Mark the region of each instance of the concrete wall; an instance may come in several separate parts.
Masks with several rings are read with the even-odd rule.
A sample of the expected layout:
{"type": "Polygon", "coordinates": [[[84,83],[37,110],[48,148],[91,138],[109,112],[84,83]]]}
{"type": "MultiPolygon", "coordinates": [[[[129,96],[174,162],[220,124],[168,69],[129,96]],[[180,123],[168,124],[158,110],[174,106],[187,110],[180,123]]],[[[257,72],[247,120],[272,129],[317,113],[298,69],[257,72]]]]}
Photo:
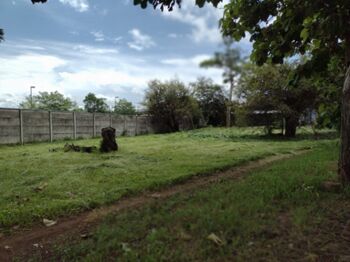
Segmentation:
{"type": "Polygon", "coordinates": [[[71,139],[90,138],[96,136],[100,136],[101,129],[105,127],[111,126],[116,129],[117,136],[124,135],[134,136],[143,134],[154,133],[149,116],[125,116],[106,113],[107,114],[97,113],[75,112],[57,112],[11,109],[0,109],[0,144],[5,144],[24,143],[42,141],[51,141],[65,139],[71,139]]]}

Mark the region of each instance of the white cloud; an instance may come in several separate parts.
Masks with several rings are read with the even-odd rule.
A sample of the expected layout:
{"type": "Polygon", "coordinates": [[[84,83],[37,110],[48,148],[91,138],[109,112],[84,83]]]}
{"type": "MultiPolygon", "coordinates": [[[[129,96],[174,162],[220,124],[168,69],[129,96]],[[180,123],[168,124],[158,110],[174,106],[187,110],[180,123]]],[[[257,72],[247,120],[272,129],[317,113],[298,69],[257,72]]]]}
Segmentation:
{"type": "MultiPolygon", "coordinates": [[[[14,95],[0,102],[0,105],[14,107],[18,105],[24,96],[28,94],[29,86],[33,85],[41,87],[41,91],[54,91],[56,83],[57,77],[55,70],[66,63],[63,59],[53,55],[30,54],[20,55],[15,57],[11,57],[11,59],[0,57],[0,93],[5,92],[13,94],[14,95]],[[20,101],[18,97],[23,97],[20,101]]],[[[2,94],[1,98],[5,98],[2,94]]]]}
{"type": "Polygon", "coordinates": [[[222,16],[223,12],[223,5],[229,1],[225,0],[218,8],[214,8],[208,4],[201,8],[195,5],[194,1],[183,1],[181,8],[175,8],[172,12],[165,11],[161,13],[167,18],[178,21],[189,25],[193,28],[190,36],[195,42],[199,43],[203,41],[207,41],[213,43],[218,43],[222,41],[222,39],[218,25],[219,20],[222,16]]]}
{"type": "Polygon", "coordinates": [[[167,65],[184,66],[199,66],[200,63],[205,60],[211,58],[209,57],[211,56],[203,54],[205,55],[197,55],[193,57],[189,58],[179,58],[165,59],[160,62],[167,65]]]}
{"type": "Polygon", "coordinates": [[[88,0],[59,0],[62,4],[69,5],[75,9],[76,11],[81,12],[85,12],[89,10],[89,4],[88,0]]]}
{"type": "Polygon", "coordinates": [[[123,38],[124,37],[119,36],[117,37],[112,38],[112,42],[115,43],[115,44],[120,42],[123,38]]]}
{"type": "Polygon", "coordinates": [[[142,100],[147,83],[153,79],[168,80],[176,76],[186,83],[194,81],[198,77],[203,75],[213,78],[215,82],[221,83],[221,70],[206,70],[198,67],[199,62],[209,57],[209,55],[204,54],[186,58],[182,57],[173,57],[162,60],[156,57],[126,55],[113,48],[103,48],[86,45],[74,45],[70,43],[39,41],[34,42],[36,46],[46,48],[29,49],[31,41],[8,41],[2,44],[4,52],[0,54],[0,107],[17,106],[29,92],[29,86],[36,85],[35,93],[42,91],[57,91],[75,99],[81,106],[83,98],[89,92],[112,98],[116,96],[127,98],[136,104],[142,100]],[[5,95],[12,94],[12,96],[5,95]]]}
{"type": "Polygon", "coordinates": [[[132,41],[127,43],[129,47],[138,51],[141,51],[147,48],[149,48],[156,45],[155,44],[155,43],[150,36],[145,34],[141,33],[139,29],[133,28],[135,29],[130,30],[129,33],[132,37],[132,41]]]}
{"type": "Polygon", "coordinates": [[[168,37],[171,38],[178,38],[179,36],[179,35],[175,33],[172,33],[168,34],[168,37]]]}
{"type": "Polygon", "coordinates": [[[93,31],[89,33],[94,36],[95,40],[95,41],[99,42],[103,42],[105,39],[105,37],[102,31],[93,31]]]}
{"type": "Polygon", "coordinates": [[[1,107],[6,108],[17,108],[19,104],[18,101],[22,101],[23,99],[24,98],[18,95],[14,95],[9,93],[4,93],[6,94],[1,94],[0,101],[0,103],[1,107]]]}
{"type": "Polygon", "coordinates": [[[120,52],[116,49],[112,48],[101,48],[93,47],[86,45],[75,45],[77,46],[73,46],[73,50],[76,50],[80,52],[80,53],[84,53],[88,55],[99,55],[116,54],[120,52]]]}

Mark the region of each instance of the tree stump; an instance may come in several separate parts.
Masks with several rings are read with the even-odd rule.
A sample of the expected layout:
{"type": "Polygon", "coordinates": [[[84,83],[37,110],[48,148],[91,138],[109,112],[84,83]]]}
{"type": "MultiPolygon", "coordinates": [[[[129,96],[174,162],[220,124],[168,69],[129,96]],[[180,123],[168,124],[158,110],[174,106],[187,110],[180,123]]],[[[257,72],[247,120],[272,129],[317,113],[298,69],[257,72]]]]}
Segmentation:
{"type": "Polygon", "coordinates": [[[116,151],[118,150],[118,146],[116,142],[116,131],[114,128],[110,127],[106,127],[101,130],[102,140],[100,148],[101,153],[102,152],[107,152],[116,151]]]}

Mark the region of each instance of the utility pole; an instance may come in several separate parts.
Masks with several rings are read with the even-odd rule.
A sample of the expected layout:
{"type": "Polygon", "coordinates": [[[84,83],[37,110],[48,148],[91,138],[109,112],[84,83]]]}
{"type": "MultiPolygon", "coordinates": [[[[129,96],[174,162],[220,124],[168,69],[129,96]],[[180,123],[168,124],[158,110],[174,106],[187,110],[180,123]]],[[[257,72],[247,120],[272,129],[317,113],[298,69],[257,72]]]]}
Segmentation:
{"type": "Polygon", "coordinates": [[[36,87],[34,86],[30,86],[30,108],[33,109],[33,91],[32,90],[36,87]]]}

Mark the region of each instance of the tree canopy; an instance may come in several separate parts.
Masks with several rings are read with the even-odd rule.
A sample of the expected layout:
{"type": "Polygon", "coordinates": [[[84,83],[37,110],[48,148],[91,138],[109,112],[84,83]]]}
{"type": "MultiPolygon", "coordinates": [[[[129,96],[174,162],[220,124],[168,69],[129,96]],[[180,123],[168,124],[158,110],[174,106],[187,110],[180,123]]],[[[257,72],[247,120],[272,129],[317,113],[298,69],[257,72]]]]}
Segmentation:
{"type": "MultiPolygon", "coordinates": [[[[290,64],[278,65],[266,64],[260,67],[248,63],[243,70],[237,95],[245,101],[245,105],[250,115],[255,112],[269,114],[273,117],[272,113],[280,115],[285,119],[286,124],[285,135],[288,137],[294,137],[296,133],[296,128],[298,124],[300,116],[308,109],[314,109],[317,93],[317,87],[309,80],[304,78],[298,82],[296,86],[290,84],[289,78],[296,66],[290,64]]],[[[269,125],[272,123],[266,123],[269,125]]]]}
{"type": "Polygon", "coordinates": [[[100,98],[96,97],[96,95],[92,93],[88,93],[85,97],[83,101],[84,103],[84,109],[88,112],[92,113],[97,112],[103,113],[108,112],[108,106],[106,103],[104,98],[100,98]]]}
{"type": "Polygon", "coordinates": [[[214,83],[211,79],[200,77],[197,81],[190,84],[193,97],[198,101],[206,125],[219,126],[223,126],[225,123],[225,117],[227,97],[226,98],[225,93],[223,87],[214,83]]]}
{"type": "Polygon", "coordinates": [[[252,59],[260,65],[264,63],[268,60],[275,63],[282,63],[284,58],[299,54],[309,53],[311,58],[312,70],[323,70],[328,63],[331,57],[336,54],[340,54],[344,56],[345,47],[348,43],[350,35],[350,21],[349,16],[350,2],[346,0],[316,0],[312,1],[296,0],[265,0],[261,1],[239,0],[233,0],[224,7],[224,15],[221,21],[221,27],[224,35],[228,35],[234,37],[237,41],[249,35],[251,41],[254,42],[253,46],[252,59]]]}
{"type": "Polygon", "coordinates": [[[57,111],[69,111],[74,110],[78,108],[77,104],[74,101],[67,97],[57,91],[54,92],[41,92],[40,91],[38,95],[33,96],[33,100],[32,101],[30,96],[27,96],[24,101],[20,104],[20,107],[26,109],[35,109],[57,111]]]}
{"type": "Polygon", "coordinates": [[[114,111],[116,113],[122,115],[134,115],[136,114],[136,110],[133,104],[129,101],[125,99],[119,99],[119,101],[115,104],[114,111]]]}
{"type": "MultiPolygon", "coordinates": [[[[155,9],[156,7],[157,9],[158,5],[163,12],[164,8],[169,9],[167,10],[172,11],[174,7],[177,4],[180,8],[182,0],[134,0],[134,5],[139,5],[143,8],[147,8],[148,4],[151,4],[155,9]]],[[[206,2],[209,3],[209,2],[213,4],[215,7],[223,0],[195,0],[197,6],[198,5],[199,7],[203,7],[206,2]]],[[[39,0],[33,0],[36,1],[41,1],[39,0]]]]}
{"type": "Polygon", "coordinates": [[[179,131],[185,122],[190,122],[192,128],[199,121],[200,115],[200,110],[197,102],[190,94],[184,83],[176,79],[168,81],[162,82],[158,80],[153,80],[148,83],[148,88],[145,95],[144,104],[148,113],[152,115],[153,121],[158,127],[161,132],[179,131]]]}

